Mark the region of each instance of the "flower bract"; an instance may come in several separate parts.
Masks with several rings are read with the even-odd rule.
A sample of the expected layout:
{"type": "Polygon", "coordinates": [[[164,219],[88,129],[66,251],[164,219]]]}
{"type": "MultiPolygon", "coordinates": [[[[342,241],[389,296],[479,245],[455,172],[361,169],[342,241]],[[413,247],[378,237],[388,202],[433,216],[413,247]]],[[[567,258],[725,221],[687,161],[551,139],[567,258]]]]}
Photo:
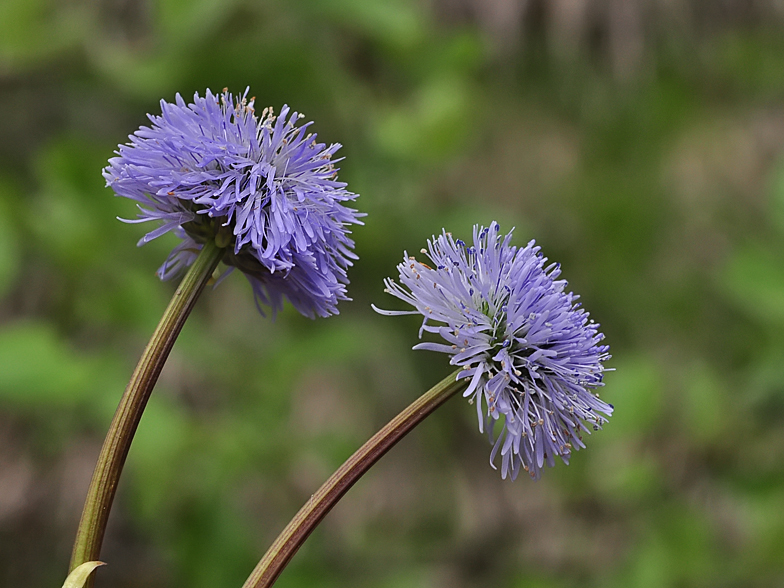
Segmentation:
{"type": "Polygon", "coordinates": [[[178,93],[174,103],[161,101],[161,116],[149,115],[151,126],[139,128],[112,158],[102,174],[116,194],[136,201],[140,212],[137,219],[128,222],[159,221],[159,226],[142,237],[139,246],[172,230],[182,240],[157,272],[163,280],[179,275],[195,259],[203,243],[210,239],[227,248],[222,261],[231,269],[239,268],[249,279],[258,305],[268,306],[274,313],[281,309],[284,297],[306,317],[335,315],[338,301],[346,299],[347,269],[355,258],[349,227],[364,216],[345,204],[358,198],[339,181],[333,157],[340,144],[325,145],[307,132],[310,123],[298,124],[302,116],[284,106],[276,116],[270,108],[257,115],[252,97],[231,95],[226,89],[218,96],[207,90],[203,98],[196,94],[188,105],[178,93]]]}
{"type": "Polygon", "coordinates": [[[388,315],[420,313],[424,318],[420,332],[437,333],[445,342],[422,342],[413,348],[448,353],[452,364],[463,368],[458,376],[470,380],[464,394],[476,407],[480,431],[487,427],[492,443],[491,464],[500,453],[502,477],[516,477],[521,469],[538,479],[545,464],[553,466],[557,455],[567,464],[573,449],[584,447],[583,434],[601,428],[614,409],[599,398],[596,390],[603,385],[604,363],[610,356],[598,326],[580,306],[577,295],[566,292],[558,264],[549,264],[533,241],[521,248],[511,244],[512,234],[500,235],[497,222],[486,228],[475,226],[471,246],[445,232],[429,241],[422,253],[430,259],[426,264],[407,254],[398,266],[399,280],[385,279],[386,291],[414,307],[415,311],[377,311],[388,315]],[[497,422],[501,428],[497,438],[493,437],[497,422]]]}

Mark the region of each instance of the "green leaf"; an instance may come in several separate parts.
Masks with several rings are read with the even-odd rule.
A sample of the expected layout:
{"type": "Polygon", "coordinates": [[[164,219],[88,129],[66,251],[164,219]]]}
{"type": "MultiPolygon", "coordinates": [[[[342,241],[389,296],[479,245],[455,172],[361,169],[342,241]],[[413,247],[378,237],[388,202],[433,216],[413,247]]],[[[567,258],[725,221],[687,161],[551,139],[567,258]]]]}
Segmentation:
{"type": "Polygon", "coordinates": [[[683,421],[683,427],[689,434],[693,443],[698,446],[707,444],[724,438],[726,432],[731,426],[730,420],[733,414],[730,404],[729,398],[722,379],[707,363],[698,363],[691,368],[681,396],[682,408],[679,415],[683,421]]]}
{"type": "Polygon", "coordinates": [[[70,573],[62,587],[65,588],[82,588],[92,572],[98,567],[106,565],[104,562],[96,561],[92,561],[81,564],[70,573]]]}
{"type": "Polygon", "coordinates": [[[615,411],[599,437],[613,440],[638,435],[644,435],[655,427],[662,411],[664,385],[659,367],[651,357],[644,355],[634,357],[624,357],[613,362],[617,372],[607,375],[608,385],[607,399],[602,393],[602,398],[615,404],[615,411]]]}
{"type": "Polygon", "coordinates": [[[376,126],[375,139],[380,148],[392,156],[414,160],[426,159],[431,160],[443,158],[459,150],[467,136],[468,127],[461,122],[470,117],[472,105],[470,85],[458,75],[444,75],[435,77],[419,87],[406,103],[392,105],[380,110],[376,126]]]}
{"type": "Polygon", "coordinates": [[[407,0],[386,0],[382,1],[354,0],[315,1],[316,9],[337,22],[373,39],[381,42],[394,49],[404,49],[411,48],[425,39],[427,33],[418,3],[407,0]]]}
{"type": "Polygon", "coordinates": [[[737,251],[731,256],[719,278],[721,285],[730,299],[751,317],[778,329],[784,321],[784,260],[775,255],[760,245],[747,246],[737,251]]]}
{"type": "Polygon", "coordinates": [[[16,225],[13,221],[16,212],[11,205],[14,199],[19,197],[18,193],[9,185],[0,179],[0,296],[4,295],[13,285],[20,265],[20,258],[19,235],[16,225]]]}
{"type": "Polygon", "coordinates": [[[70,347],[48,324],[35,322],[20,322],[6,326],[0,334],[0,365],[4,366],[0,373],[0,400],[30,406],[72,405],[90,397],[92,377],[99,367],[90,360],[75,353],[70,347]]]}

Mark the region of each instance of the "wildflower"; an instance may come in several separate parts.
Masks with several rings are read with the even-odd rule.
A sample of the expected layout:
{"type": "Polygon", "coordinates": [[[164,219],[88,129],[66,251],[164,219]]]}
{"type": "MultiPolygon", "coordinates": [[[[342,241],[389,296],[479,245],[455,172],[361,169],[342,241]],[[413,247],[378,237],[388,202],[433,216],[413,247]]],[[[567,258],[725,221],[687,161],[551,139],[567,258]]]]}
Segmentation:
{"type": "Polygon", "coordinates": [[[491,451],[491,465],[500,451],[502,476],[516,478],[521,468],[537,480],[545,463],[552,468],[557,455],[568,464],[572,449],[584,447],[582,433],[601,428],[614,409],[593,392],[602,385],[603,364],[610,356],[598,326],[577,303],[578,296],[565,292],[566,281],[558,280],[560,265],[548,263],[532,240],[524,249],[510,244],[512,234],[500,236],[497,222],[487,228],[475,226],[471,246],[445,232],[429,241],[427,249],[423,249],[433,267],[405,254],[403,263],[397,265],[401,284],[387,278],[385,291],[416,308],[412,311],[377,311],[387,315],[422,314],[424,318],[420,332],[437,333],[446,343],[424,342],[413,347],[447,353],[451,364],[462,367],[458,377],[471,379],[463,395],[476,405],[480,431],[487,426],[492,444],[496,421],[502,420],[502,429],[491,451]]]}
{"type": "Polygon", "coordinates": [[[160,221],[160,225],[140,239],[139,246],[172,230],[181,240],[157,272],[164,281],[182,273],[195,259],[204,242],[211,239],[226,250],[222,261],[231,269],[238,268],[249,279],[260,311],[263,303],[274,313],[281,309],[285,296],[301,314],[311,317],[335,314],[338,300],[346,300],[347,268],[356,258],[347,226],[360,223],[361,214],[344,204],[357,198],[338,178],[332,157],[341,145],[317,143],[315,135],[306,134],[310,123],[297,126],[302,116],[284,106],[276,117],[270,107],[257,116],[253,98],[247,99],[248,90],[239,98],[224,90],[219,97],[207,90],[203,98],[196,94],[188,105],[178,93],[174,104],[161,101],[162,115],[148,115],[153,125],[138,129],[110,161],[102,173],[116,194],[136,201],[140,211],[137,219],[124,222],[160,221]]]}

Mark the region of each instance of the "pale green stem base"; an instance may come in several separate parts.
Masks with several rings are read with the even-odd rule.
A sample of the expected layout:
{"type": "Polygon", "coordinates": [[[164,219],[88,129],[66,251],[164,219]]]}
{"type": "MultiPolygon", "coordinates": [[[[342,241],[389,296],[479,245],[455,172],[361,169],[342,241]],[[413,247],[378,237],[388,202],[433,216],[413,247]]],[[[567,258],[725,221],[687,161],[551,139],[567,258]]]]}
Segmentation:
{"type": "Polygon", "coordinates": [[[272,545],[244,584],[242,588],[267,588],[272,585],[299,548],[318,524],[339,500],[368,469],[402,438],[426,417],[450,397],[467,386],[467,380],[457,380],[458,372],[454,372],[425,393],[378,432],[357,451],[327,480],[300,510],[272,545]]]}
{"type": "Polygon", "coordinates": [[[114,416],[100,453],[88,492],[73,548],[70,570],[86,562],[98,560],[108,518],[120,475],[134,435],[149,397],[172,347],[195,303],[223,255],[223,250],[210,241],[204,245],[198,257],[189,269],[175,293],[137,365],[114,416]]]}

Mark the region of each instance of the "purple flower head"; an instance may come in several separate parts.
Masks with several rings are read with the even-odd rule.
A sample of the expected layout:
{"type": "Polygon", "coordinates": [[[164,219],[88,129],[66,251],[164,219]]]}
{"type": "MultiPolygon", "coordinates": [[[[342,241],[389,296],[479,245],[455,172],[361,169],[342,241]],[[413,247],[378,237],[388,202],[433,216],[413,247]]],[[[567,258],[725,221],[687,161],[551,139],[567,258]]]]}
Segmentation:
{"type": "Polygon", "coordinates": [[[603,362],[611,357],[598,327],[576,301],[578,296],[565,292],[566,281],[557,279],[561,272],[558,264],[548,264],[532,240],[524,249],[510,244],[512,234],[500,236],[497,222],[487,228],[475,226],[471,246],[445,232],[433,238],[421,252],[429,258],[431,266],[405,254],[403,263],[397,265],[401,284],[387,278],[385,291],[413,306],[416,311],[378,311],[386,315],[422,314],[424,318],[420,332],[438,333],[447,343],[424,342],[413,347],[448,353],[452,364],[462,367],[459,377],[471,379],[463,395],[476,405],[480,431],[486,426],[493,446],[491,465],[499,451],[502,459],[501,475],[516,478],[521,468],[538,480],[544,465],[553,466],[557,455],[567,464],[573,449],[583,448],[582,433],[601,428],[614,409],[592,391],[602,386],[603,362]],[[500,419],[503,428],[494,442],[493,428],[500,419]]]}
{"type": "Polygon", "coordinates": [[[208,90],[203,98],[197,94],[189,105],[177,93],[175,103],[161,102],[162,116],[149,115],[152,125],[138,129],[110,161],[102,173],[117,195],[135,200],[140,211],[137,219],[129,222],[161,221],[159,226],[140,239],[139,246],[172,230],[182,240],[157,272],[164,281],[178,275],[194,261],[203,243],[210,239],[227,248],[222,260],[230,269],[239,268],[251,282],[257,305],[268,305],[274,313],[281,309],[284,296],[306,317],[325,316],[337,313],[337,301],[346,300],[347,268],[356,259],[348,225],[360,223],[361,214],[344,204],[357,198],[337,177],[337,169],[331,159],[341,145],[317,143],[316,136],[306,133],[310,123],[297,126],[302,116],[285,106],[276,117],[270,107],[257,116],[253,98],[247,100],[247,92],[235,97],[225,89],[219,97],[208,90]]]}

